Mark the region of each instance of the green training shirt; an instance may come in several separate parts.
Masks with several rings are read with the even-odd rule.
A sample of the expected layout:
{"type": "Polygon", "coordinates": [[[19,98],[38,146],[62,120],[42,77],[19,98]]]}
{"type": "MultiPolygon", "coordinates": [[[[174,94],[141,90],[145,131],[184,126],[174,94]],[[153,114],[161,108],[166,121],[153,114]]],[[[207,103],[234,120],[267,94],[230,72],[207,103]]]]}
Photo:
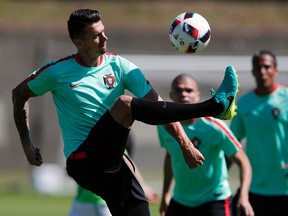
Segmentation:
{"type": "Polygon", "coordinates": [[[78,202],[84,203],[88,203],[100,205],[105,205],[106,203],[103,199],[92,192],[81,187],[82,186],[77,186],[77,194],[75,198],[78,202]]]}
{"type": "Polygon", "coordinates": [[[238,113],[233,119],[231,123],[231,129],[239,140],[246,138],[246,152],[251,164],[253,172],[252,181],[250,191],[262,195],[288,195],[288,176],[286,176],[285,170],[281,168],[286,163],[288,163],[288,89],[277,84],[275,91],[269,95],[265,96],[257,96],[253,90],[239,98],[237,113],[238,113]]]}
{"type": "Polygon", "coordinates": [[[146,80],[139,68],[129,61],[117,55],[109,53],[105,53],[101,57],[99,66],[95,67],[86,67],[81,64],[78,58],[78,54],[74,54],[69,56],[47,64],[32,73],[26,80],[30,89],[37,95],[42,95],[47,92],[51,91],[56,108],[64,142],[64,153],[67,158],[86,138],[92,127],[96,124],[99,119],[112,105],[119,96],[124,94],[125,88],[137,97],[143,97],[152,89],[146,80]]]}
{"type": "Polygon", "coordinates": [[[228,180],[228,173],[224,153],[229,157],[235,154],[241,146],[228,127],[224,122],[210,117],[206,117],[204,118],[199,118],[191,124],[183,125],[184,130],[197,149],[202,153],[205,158],[205,161],[203,165],[194,169],[190,169],[186,163],[179,145],[172,136],[167,133],[163,126],[158,126],[158,133],[161,146],[167,149],[168,152],[171,156],[171,163],[173,174],[175,181],[175,185],[173,193],[173,199],[183,205],[191,207],[195,207],[210,201],[223,200],[231,196],[231,192],[228,180]]]}

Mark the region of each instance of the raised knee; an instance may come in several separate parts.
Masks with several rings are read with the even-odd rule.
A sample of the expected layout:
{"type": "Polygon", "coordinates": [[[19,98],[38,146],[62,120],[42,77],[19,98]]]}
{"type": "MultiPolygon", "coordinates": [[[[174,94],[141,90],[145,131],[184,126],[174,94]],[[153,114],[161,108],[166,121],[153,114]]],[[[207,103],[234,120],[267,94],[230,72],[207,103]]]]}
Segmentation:
{"type": "Polygon", "coordinates": [[[116,99],[115,105],[117,104],[123,108],[128,107],[126,108],[130,108],[132,99],[132,97],[127,95],[120,95],[122,96],[118,97],[117,101],[116,99]]]}
{"type": "Polygon", "coordinates": [[[132,98],[131,96],[123,95],[118,98],[110,109],[110,112],[113,118],[120,124],[126,128],[130,128],[133,123],[133,121],[131,113],[131,104],[132,98]]]}

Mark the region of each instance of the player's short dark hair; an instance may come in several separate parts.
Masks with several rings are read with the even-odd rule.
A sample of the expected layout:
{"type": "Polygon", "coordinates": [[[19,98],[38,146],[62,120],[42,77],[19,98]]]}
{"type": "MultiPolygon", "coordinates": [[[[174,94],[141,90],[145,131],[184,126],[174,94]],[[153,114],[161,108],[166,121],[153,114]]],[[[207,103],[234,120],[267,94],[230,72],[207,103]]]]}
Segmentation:
{"type": "Polygon", "coordinates": [[[85,9],[80,9],[71,13],[71,14],[68,21],[67,22],[69,35],[71,39],[72,40],[76,38],[83,38],[83,35],[84,37],[86,27],[92,24],[101,20],[101,16],[99,12],[97,10],[85,9]]]}
{"type": "Polygon", "coordinates": [[[271,56],[274,61],[274,64],[276,68],[277,66],[277,61],[276,56],[273,52],[269,50],[264,49],[262,50],[261,50],[254,54],[252,58],[252,64],[254,67],[257,63],[260,57],[260,55],[267,55],[271,56]]]}
{"type": "Polygon", "coordinates": [[[182,74],[177,75],[173,80],[171,84],[171,89],[174,89],[178,81],[184,79],[188,78],[194,80],[197,84],[197,80],[191,75],[186,73],[182,73],[182,74]]]}

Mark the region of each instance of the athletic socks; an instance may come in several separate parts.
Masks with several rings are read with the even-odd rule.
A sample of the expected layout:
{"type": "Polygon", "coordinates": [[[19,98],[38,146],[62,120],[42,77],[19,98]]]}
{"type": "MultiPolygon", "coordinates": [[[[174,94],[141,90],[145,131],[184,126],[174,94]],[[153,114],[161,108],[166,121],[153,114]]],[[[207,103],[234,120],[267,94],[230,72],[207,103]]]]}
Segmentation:
{"type": "Polygon", "coordinates": [[[132,115],[133,119],[152,125],[158,125],[190,119],[208,116],[215,116],[219,114],[223,111],[223,105],[217,102],[212,98],[208,100],[201,103],[191,104],[187,104],[171,102],[163,101],[153,101],[141,98],[137,98],[133,97],[131,104],[132,115]]]}

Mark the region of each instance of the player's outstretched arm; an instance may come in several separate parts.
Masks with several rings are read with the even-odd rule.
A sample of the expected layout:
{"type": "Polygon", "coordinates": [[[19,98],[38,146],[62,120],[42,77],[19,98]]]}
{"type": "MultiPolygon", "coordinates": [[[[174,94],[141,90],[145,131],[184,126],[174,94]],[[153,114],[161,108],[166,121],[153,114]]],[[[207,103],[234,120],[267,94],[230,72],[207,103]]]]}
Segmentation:
{"type": "Polygon", "coordinates": [[[229,158],[235,163],[236,163],[240,170],[240,177],[241,185],[240,189],[239,198],[237,205],[237,209],[238,213],[242,212],[246,216],[254,216],[254,212],[252,207],[249,201],[249,190],[251,182],[252,176],[252,169],[248,158],[242,149],[235,153],[232,157],[229,158]]]}
{"type": "Polygon", "coordinates": [[[31,91],[27,85],[28,84],[24,81],[24,82],[20,83],[17,87],[13,89],[12,94],[13,109],[14,119],[20,138],[22,144],[23,150],[29,163],[32,165],[39,166],[42,164],[42,158],[39,149],[36,147],[34,147],[31,141],[29,131],[29,125],[28,121],[29,119],[29,110],[28,99],[31,97],[35,97],[36,95],[31,91]]]}
{"type": "Polygon", "coordinates": [[[142,187],[143,190],[145,194],[145,196],[148,202],[152,204],[157,204],[159,200],[159,196],[157,192],[149,185],[147,184],[142,175],[139,169],[136,164],[133,163],[131,158],[127,155],[125,153],[125,156],[123,158],[125,162],[129,168],[135,176],[138,181],[142,187]]]}
{"type": "MultiPolygon", "coordinates": [[[[190,168],[195,168],[199,165],[202,165],[205,158],[204,157],[194,146],[186,134],[180,122],[174,122],[164,125],[164,126],[167,131],[179,144],[181,148],[185,161],[190,168]]],[[[144,97],[145,99],[163,101],[163,99],[157,94],[155,90],[151,89],[151,91],[144,97]]]]}
{"type": "Polygon", "coordinates": [[[168,124],[164,125],[165,128],[170,135],[174,137],[174,138],[179,144],[181,148],[184,159],[187,164],[191,169],[194,168],[198,167],[199,165],[203,165],[203,163],[205,159],[204,157],[198,149],[196,149],[190,140],[187,136],[180,122],[175,122],[168,124]]]}
{"type": "MultiPolygon", "coordinates": [[[[180,122],[172,122],[174,123],[169,123],[164,126],[167,131],[179,144],[181,148],[185,161],[190,168],[195,168],[199,165],[202,165],[205,158],[204,157],[194,146],[186,134],[180,122]]],[[[144,97],[145,99],[163,101],[163,99],[158,95],[154,89],[150,89],[152,90],[144,97]]]]}

